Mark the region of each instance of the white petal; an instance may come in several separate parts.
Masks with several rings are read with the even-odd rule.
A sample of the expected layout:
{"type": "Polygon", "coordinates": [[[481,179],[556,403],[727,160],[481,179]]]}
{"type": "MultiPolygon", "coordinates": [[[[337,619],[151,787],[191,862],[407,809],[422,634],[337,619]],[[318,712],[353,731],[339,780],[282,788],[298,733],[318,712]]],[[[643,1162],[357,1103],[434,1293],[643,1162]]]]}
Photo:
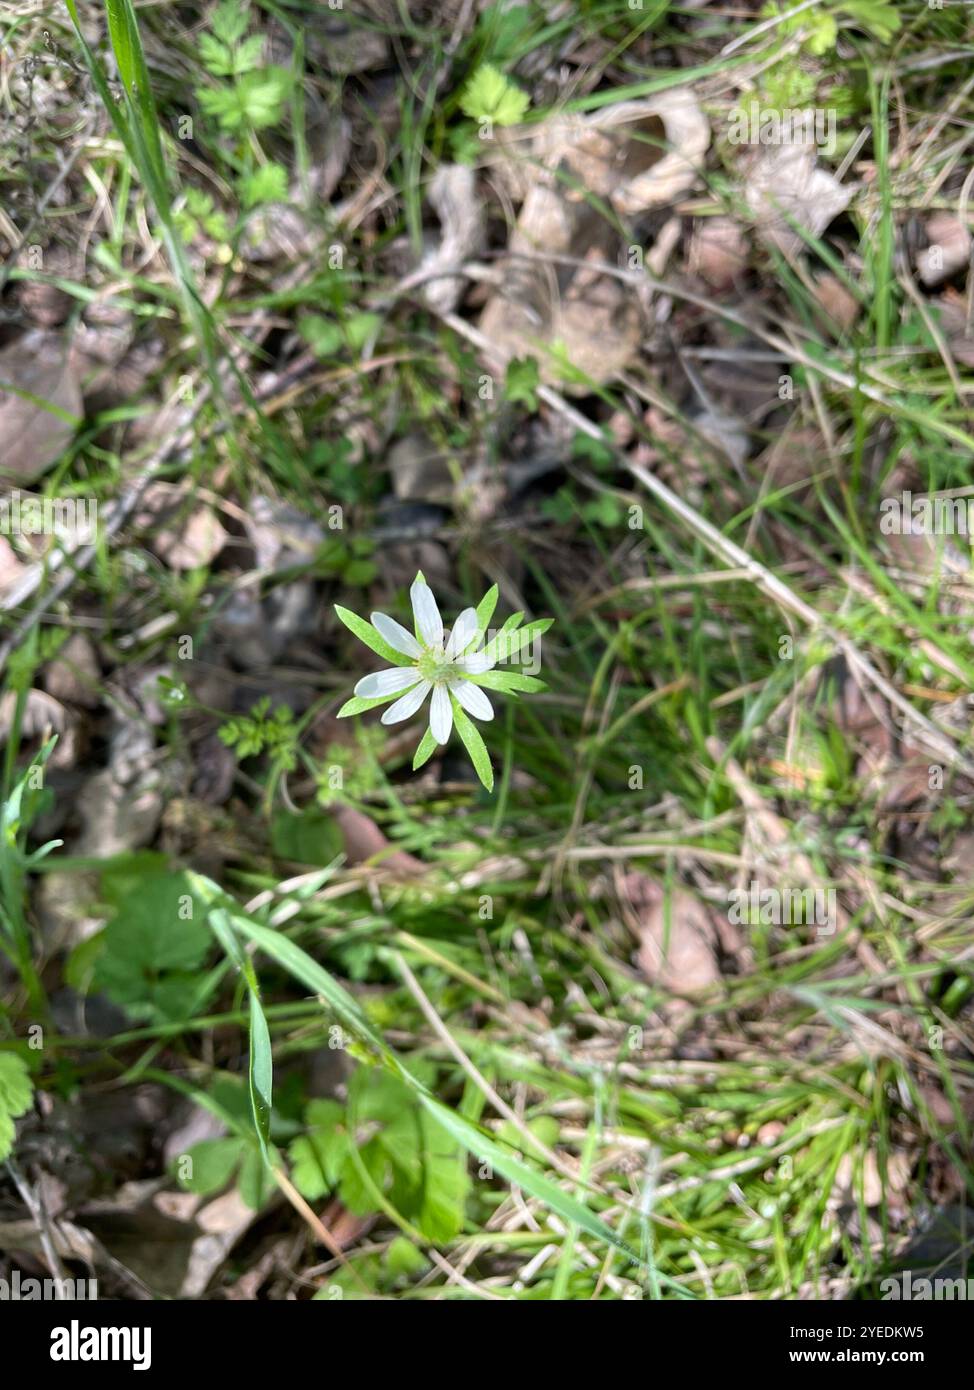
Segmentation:
{"type": "Polygon", "coordinates": [[[431,687],[431,682],[424,680],[399,699],[382,714],[381,722],[387,725],[399,722],[412,716],[419,709],[426,697],[431,687]]]}
{"type": "Polygon", "coordinates": [[[412,657],[420,657],[422,649],[414,636],[397,621],[381,613],[374,612],[370,615],[372,625],[383,639],[396,651],[412,657]]]}
{"type": "Polygon", "coordinates": [[[492,669],[497,663],[497,656],[490,657],[486,655],[486,649],[479,652],[468,653],[457,661],[456,665],[461,669],[471,674],[480,674],[492,669]]]}
{"type": "Polygon", "coordinates": [[[464,709],[470,714],[479,719],[486,720],[493,720],[494,712],[488,698],[480,688],[466,680],[458,680],[450,683],[450,690],[464,709]]]}
{"type": "Polygon", "coordinates": [[[388,697],[405,690],[417,683],[420,677],[415,668],[391,668],[367,675],[354,686],[354,694],[366,698],[388,697]]]}
{"type": "Polygon", "coordinates": [[[457,619],[445,649],[445,655],[447,659],[456,657],[463,653],[472,641],[477,631],[477,624],[476,609],[468,608],[461,612],[457,619]]]}
{"type": "Polygon", "coordinates": [[[416,580],[411,587],[410,593],[416,627],[421,639],[429,646],[440,646],[443,638],[443,624],[435,598],[429,586],[424,581],[416,580]]]}
{"type": "Polygon", "coordinates": [[[431,701],[430,716],[430,729],[437,744],[444,745],[448,741],[452,727],[453,719],[453,711],[448,691],[445,685],[439,684],[434,687],[431,701]]]}

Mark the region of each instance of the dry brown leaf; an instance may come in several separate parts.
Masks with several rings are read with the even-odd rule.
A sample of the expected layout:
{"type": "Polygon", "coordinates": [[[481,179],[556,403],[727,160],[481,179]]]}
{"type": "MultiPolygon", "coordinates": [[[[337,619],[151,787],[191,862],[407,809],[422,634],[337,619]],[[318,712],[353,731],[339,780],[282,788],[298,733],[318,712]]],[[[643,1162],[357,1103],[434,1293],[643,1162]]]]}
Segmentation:
{"type": "Polygon", "coordinates": [[[83,318],[77,325],[71,343],[71,362],[80,378],[86,382],[86,390],[103,387],[114,380],[111,374],[131,347],[135,331],[135,319],[130,310],[111,297],[95,300],[86,307],[83,318]]]}
{"type": "Polygon", "coordinates": [[[718,291],[731,288],[747,266],[748,249],[740,224],[733,219],[725,217],[703,218],[696,221],[689,252],[688,267],[691,273],[697,275],[711,288],[718,291]]]}
{"type": "Polygon", "coordinates": [[[564,375],[559,362],[548,357],[552,348],[597,384],[610,380],[630,361],[641,341],[644,316],[632,288],[593,270],[529,262],[528,255],[615,262],[620,240],[604,219],[593,213],[589,196],[607,200],[621,216],[634,216],[670,204],[694,183],[710,140],[709,123],[689,89],[677,89],[640,101],[619,103],[587,116],[557,115],[537,127],[519,128],[498,136],[499,153],[493,172],[522,205],[509,244],[511,259],[498,263],[499,290],[488,300],[479,327],[507,356],[537,356],[545,381],[560,381],[564,375]]]}
{"type": "Polygon", "coordinates": [[[352,24],[338,11],[341,7],[330,8],[320,7],[309,12],[309,21],[306,38],[311,56],[331,72],[344,75],[353,75],[381,67],[387,59],[389,39],[376,29],[357,23],[352,24]]]}
{"type": "Polygon", "coordinates": [[[204,1297],[207,1287],[233,1247],[257,1218],[257,1213],[246,1204],[235,1187],[199,1207],[195,1214],[196,1225],[202,1231],[192,1241],[180,1294],[183,1299],[200,1299],[204,1297]]]}
{"type": "Polygon", "coordinates": [[[33,903],[45,948],[52,953],[59,950],[69,950],[92,935],[104,925],[104,918],[94,915],[92,906],[98,902],[98,877],[91,872],[55,871],[39,875],[33,903]]]}
{"type": "Polygon", "coordinates": [[[969,324],[967,302],[952,287],[948,287],[941,296],[938,304],[942,327],[947,336],[949,351],[958,365],[974,368],[974,319],[969,324]]]}
{"type": "Polygon", "coordinates": [[[100,702],[97,686],[100,678],[99,665],[93,643],[82,633],[78,632],[71,635],[48,666],[44,676],[44,685],[49,694],[59,701],[69,704],[76,704],[91,709],[97,708],[100,702]]]}
{"type": "Polygon", "coordinates": [[[972,237],[966,225],[957,217],[947,212],[936,212],[928,220],[926,227],[929,246],[917,255],[917,272],[922,283],[928,287],[934,287],[951,278],[970,263],[972,246],[972,237]]]}
{"type": "Polygon", "coordinates": [[[21,563],[9,542],[4,536],[0,535],[0,600],[4,599],[24,577],[27,567],[21,563]]]}
{"type": "Polygon", "coordinates": [[[851,294],[837,277],[828,272],[817,278],[815,296],[825,312],[841,331],[848,331],[856,322],[861,312],[861,306],[858,300],[851,294]]]}
{"type": "Polygon", "coordinates": [[[187,570],[210,564],[222,549],[228,538],[228,534],[209,505],[196,500],[189,501],[189,492],[185,486],[158,481],[149,484],[142,497],[136,523],[140,528],[153,527],[154,531],[151,541],[152,550],[173,569],[187,570]]]}
{"type": "Polygon", "coordinates": [[[959,882],[969,882],[974,875],[974,831],[966,831],[957,835],[951,845],[949,854],[944,858],[944,868],[957,876],[959,882]]]}
{"type": "Polygon", "coordinates": [[[932,580],[937,576],[952,577],[960,579],[970,574],[970,565],[967,553],[949,536],[910,533],[889,534],[884,537],[884,544],[900,568],[926,580],[932,580]]]}
{"type": "Polygon", "coordinates": [[[387,465],[395,496],[401,500],[418,500],[448,504],[452,503],[455,486],[447,455],[443,449],[437,448],[425,433],[414,431],[393,442],[388,452],[387,465]]]}
{"type": "Polygon", "coordinates": [[[607,198],[621,215],[631,216],[672,203],[694,184],[710,142],[710,125],[690,88],[676,88],[640,100],[621,102],[588,115],[558,115],[533,128],[533,153],[548,170],[564,169],[580,181],[584,188],[565,191],[570,202],[585,202],[585,191],[607,198]]]}
{"type": "Polygon", "coordinates": [[[693,418],[694,427],[711,446],[721,452],[737,469],[741,469],[750,451],[750,435],[740,416],[714,408],[699,411],[693,418]]]}
{"type": "Polygon", "coordinates": [[[721,978],[716,955],[717,936],[709,909],[690,893],[678,888],[668,896],[662,886],[642,873],[626,874],[620,885],[638,922],[639,942],[636,960],[646,979],[680,996],[694,995],[717,983],[721,978]]]}
{"type": "MultiPolygon", "coordinates": [[[[875,779],[880,790],[879,807],[884,812],[900,811],[914,806],[926,804],[931,794],[930,764],[928,758],[911,760],[897,767],[882,770],[882,775],[875,779]]],[[[860,765],[856,770],[860,776],[868,767],[868,758],[864,758],[865,768],[860,765]]]]}
{"type": "Polygon", "coordinates": [[[332,1236],[339,1248],[343,1250],[350,1248],[354,1244],[374,1225],[377,1219],[376,1215],[357,1216],[346,1209],[338,1199],[334,1197],[320,1214],[320,1220],[332,1236]]]}
{"type": "MultiPolygon", "coordinates": [[[[794,486],[800,483],[808,483],[811,478],[821,472],[828,453],[826,443],[818,427],[798,425],[793,427],[789,425],[758,458],[755,465],[756,471],[766,475],[766,487],[794,486]]],[[[804,489],[797,493],[803,497],[807,495],[804,489]]]]}
{"type": "Polygon", "coordinates": [[[0,350],[0,437],[4,442],[0,457],[0,477],[25,485],[33,482],[55,464],[71,441],[83,412],[83,404],[78,382],[69,361],[66,339],[58,333],[35,328],[0,350]],[[68,421],[39,403],[46,402],[76,419],[68,421]]]}
{"type": "Polygon", "coordinates": [[[149,845],[157,831],[166,803],[186,779],[186,769],[179,758],[172,756],[162,759],[155,745],[155,733],[146,723],[119,710],[109,741],[108,767],[89,776],[78,792],[74,808],[82,826],[74,850],[79,854],[100,858],[149,845]]]}
{"type": "Polygon", "coordinates": [[[74,849],[80,855],[105,858],[151,844],[164,810],[164,793],[159,785],[122,787],[106,769],[88,778],[78,793],[75,808],[83,828],[74,849]]]}
{"type": "Polygon", "coordinates": [[[346,864],[353,866],[375,860],[376,865],[396,877],[414,877],[426,872],[428,866],[413,856],[403,851],[391,848],[389,840],[370,817],[350,806],[341,805],[332,812],[344,837],[346,864]]]}
{"type": "Polygon", "coordinates": [[[908,1183],[912,1161],[908,1153],[898,1152],[888,1154],[885,1177],[880,1172],[877,1156],[873,1150],[868,1150],[864,1156],[861,1168],[861,1186],[856,1164],[850,1152],[843,1154],[838,1167],[828,1205],[832,1211],[841,1205],[856,1205],[861,1190],[864,1203],[867,1208],[879,1207],[885,1196],[888,1200],[904,1192],[908,1183]]]}
{"type": "MultiPolygon", "coordinates": [[[[423,274],[435,275],[458,266],[480,253],[483,248],[486,224],[485,210],[476,192],[476,178],[472,169],[459,165],[441,165],[431,181],[428,190],[428,200],[435,211],[440,224],[439,242],[428,246],[418,271],[423,274]]],[[[458,275],[429,280],[423,287],[422,295],[426,303],[436,312],[443,314],[452,312],[460,302],[466,281],[458,275]]]]}
{"type": "MultiPolygon", "coordinates": [[[[42,328],[54,328],[64,323],[70,314],[73,302],[72,297],[56,285],[41,279],[26,278],[18,285],[17,294],[19,306],[30,321],[42,328]]],[[[64,248],[53,246],[44,249],[42,266],[43,274],[65,278],[77,278],[78,270],[74,257],[64,248]]],[[[28,256],[25,249],[17,258],[20,268],[31,269],[28,256]]]]}
{"type": "Polygon", "coordinates": [[[887,767],[894,750],[894,732],[888,709],[876,692],[867,692],[849,671],[844,662],[837,662],[826,669],[823,684],[831,680],[833,684],[832,716],[838,728],[846,734],[847,740],[861,755],[860,771],[864,773],[887,767]]]}
{"type": "Polygon", "coordinates": [[[840,183],[830,171],[818,167],[815,147],[807,144],[785,144],[761,149],[754,157],[743,190],[745,200],[753,213],[763,236],[787,255],[796,254],[805,244],[786,218],[791,218],[813,237],[819,237],[833,219],[849,205],[855,190],[840,183]]]}
{"type": "Polygon", "coordinates": [[[325,540],[325,533],[321,525],[313,518],[277,498],[255,493],[250,499],[248,514],[244,521],[254,548],[256,566],[261,570],[276,573],[310,563],[325,540]]]}
{"type": "MultiPolygon", "coordinates": [[[[594,276],[585,281],[583,270],[568,278],[563,290],[549,268],[525,267],[524,262],[513,262],[504,269],[504,289],[490,298],[481,319],[480,329],[506,356],[538,358],[541,378],[549,383],[559,383],[567,390],[580,389],[563,381],[560,355],[598,384],[609,380],[630,361],[641,341],[643,322],[639,307],[630,290],[607,276],[594,276]],[[548,356],[557,347],[559,360],[548,356]]],[[[539,196],[550,190],[536,190],[526,208],[541,209],[545,217],[553,205],[539,196]]],[[[536,244],[550,249],[552,242],[540,231],[536,244]]],[[[581,245],[570,243],[568,249],[575,255],[588,253],[581,245]]],[[[511,246],[524,233],[520,225],[511,246]]],[[[596,250],[595,259],[603,259],[596,250]]]]}
{"type": "MultiPolygon", "coordinates": [[[[59,701],[41,690],[29,689],[27,694],[19,725],[20,737],[27,739],[47,737],[52,733],[63,734],[69,722],[68,712],[59,701]]],[[[18,693],[12,689],[0,696],[0,746],[6,745],[9,740],[18,701],[18,693]]]]}
{"type": "MultiPolygon", "coordinates": [[[[325,108],[308,132],[308,139],[313,159],[308,174],[308,182],[314,198],[321,202],[327,202],[334,192],[345,170],[351,148],[351,124],[343,115],[325,108]]],[[[300,185],[292,187],[292,198],[300,197],[300,185]]]]}
{"type": "Polygon", "coordinates": [[[298,207],[289,202],[274,202],[258,206],[249,215],[241,238],[240,254],[247,261],[261,263],[281,258],[293,261],[309,256],[318,248],[322,240],[322,233],[298,207]]]}

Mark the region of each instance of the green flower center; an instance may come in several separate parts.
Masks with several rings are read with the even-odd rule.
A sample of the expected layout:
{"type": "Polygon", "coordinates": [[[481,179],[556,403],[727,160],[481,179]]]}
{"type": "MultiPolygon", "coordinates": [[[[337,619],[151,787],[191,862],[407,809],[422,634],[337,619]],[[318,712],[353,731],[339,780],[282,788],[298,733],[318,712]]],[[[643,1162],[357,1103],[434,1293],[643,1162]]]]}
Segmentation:
{"type": "Polygon", "coordinates": [[[438,683],[458,678],[459,673],[454,662],[445,658],[442,649],[426,649],[416,663],[417,669],[422,679],[435,683],[438,683]]]}

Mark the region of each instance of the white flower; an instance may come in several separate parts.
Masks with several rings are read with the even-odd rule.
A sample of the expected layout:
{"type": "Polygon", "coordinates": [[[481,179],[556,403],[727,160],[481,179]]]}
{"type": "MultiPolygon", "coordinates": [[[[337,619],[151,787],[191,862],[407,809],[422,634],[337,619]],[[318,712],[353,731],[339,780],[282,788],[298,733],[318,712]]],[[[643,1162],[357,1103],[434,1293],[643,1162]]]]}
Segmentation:
{"type": "Polygon", "coordinates": [[[496,663],[497,657],[471,650],[481,640],[475,608],[463,609],[449,634],[445,632],[435,597],[421,576],[417,576],[410,591],[417,637],[389,616],[376,612],[371,614],[371,625],[388,646],[411,659],[411,665],[390,668],[363,677],[354,688],[354,695],[369,699],[389,699],[400,696],[382,715],[382,723],[390,725],[415,715],[431,691],[430,730],[438,745],[447,743],[453,726],[452,695],[466,712],[481,720],[493,720],[494,712],[485,692],[468,678],[489,671],[496,663]]]}
{"type": "Polygon", "coordinates": [[[495,665],[519,659],[550,628],[552,619],[536,619],[522,627],[523,613],[513,614],[485,647],[481,645],[498,600],[497,583],[484,595],[477,608],[464,609],[449,633],[445,631],[436,601],[421,572],[411,587],[415,635],[384,613],[372,613],[371,623],[336,603],[335,615],[362,643],[396,665],[363,678],[354,686],[354,696],[339,709],[337,718],[356,716],[378,704],[394,701],[381,718],[388,725],[412,717],[431,694],[429,727],[413,755],[413,771],[423,766],[456,728],[478,777],[488,793],[493,790],[494,772],[484,740],[469,716],[492,721],[494,712],[481,686],[516,697],[545,690],[545,684],[525,670],[494,671],[495,665]]]}

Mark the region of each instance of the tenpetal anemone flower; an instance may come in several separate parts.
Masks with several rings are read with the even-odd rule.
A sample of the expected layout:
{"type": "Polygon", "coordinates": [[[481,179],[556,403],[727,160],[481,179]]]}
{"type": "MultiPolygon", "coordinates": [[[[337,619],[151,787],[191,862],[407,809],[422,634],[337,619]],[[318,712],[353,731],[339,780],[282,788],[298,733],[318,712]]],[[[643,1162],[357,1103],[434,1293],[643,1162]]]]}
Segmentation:
{"type": "Polygon", "coordinates": [[[498,597],[496,584],[476,608],[462,610],[449,633],[445,630],[436,599],[420,572],[410,589],[415,632],[411,633],[396,620],[379,612],[372,613],[370,625],[348,610],[335,606],[338,617],[371,649],[396,664],[364,677],[354,686],[354,697],[339,710],[339,717],[356,714],[394,699],[381,718],[387,726],[413,717],[430,696],[429,727],[414,757],[414,769],[422,765],[438,746],[445,745],[456,726],[482,782],[491,790],[494,778],[483,739],[467,715],[489,722],[495,714],[482,686],[512,694],[543,689],[543,683],[519,672],[494,672],[497,661],[514,659],[551,624],[547,619],[520,628],[521,614],[515,615],[489,644],[481,645],[498,597]]]}

